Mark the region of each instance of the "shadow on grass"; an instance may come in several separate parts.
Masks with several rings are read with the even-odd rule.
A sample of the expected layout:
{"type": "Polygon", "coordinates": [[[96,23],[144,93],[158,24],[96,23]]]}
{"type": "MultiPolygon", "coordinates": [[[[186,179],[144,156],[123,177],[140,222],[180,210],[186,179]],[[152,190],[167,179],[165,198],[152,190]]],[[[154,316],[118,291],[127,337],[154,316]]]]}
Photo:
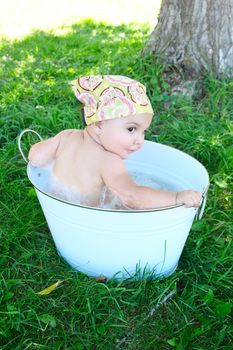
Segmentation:
{"type": "Polygon", "coordinates": [[[144,26],[130,25],[113,26],[100,23],[96,23],[91,20],[86,20],[71,26],[61,29],[62,35],[51,32],[44,32],[36,31],[21,41],[9,42],[3,39],[0,53],[2,57],[1,89],[3,105],[3,115],[0,121],[1,132],[0,144],[16,137],[24,127],[43,125],[43,135],[58,131],[64,128],[81,127],[80,118],[77,124],[77,104],[69,85],[69,81],[81,75],[96,74],[110,74],[135,75],[135,64],[138,60],[140,53],[148,28],[144,26]]]}

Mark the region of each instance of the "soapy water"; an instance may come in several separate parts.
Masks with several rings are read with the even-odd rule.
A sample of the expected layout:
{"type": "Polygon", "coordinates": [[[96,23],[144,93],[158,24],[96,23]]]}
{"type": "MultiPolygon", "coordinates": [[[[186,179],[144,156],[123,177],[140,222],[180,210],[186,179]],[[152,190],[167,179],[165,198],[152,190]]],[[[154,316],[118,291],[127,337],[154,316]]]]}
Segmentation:
{"type": "MultiPolygon", "coordinates": [[[[51,195],[57,198],[65,200],[72,203],[90,206],[87,199],[74,192],[67,188],[63,185],[59,187],[59,185],[51,174],[53,163],[45,167],[34,167],[30,164],[29,171],[29,176],[32,182],[36,187],[42,191],[51,195]]],[[[177,191],[177,188],[173,182],[164,181],[164,180],[151,174],[146,174],[141,172],[135,171],[129,171],[129,174],[137,184],[150,187],[156,189],[171,191],[177,191]]],[[[106,187],[104,187],[100,195],[98,206],[100,208],[119,210],[126,209],[130,209],[121,203],[119,199],[106,187]]]]}
{"type": "Polygon", "coordinates": [[[177,191],[177,188],[174,182],[166,182],[162,179],[151,174],[147,174],[140,172],[136,171],[138,172],[132,171],[134,172],[129,172],[130,175],[137,184],[150,187],[156,189],[170,191],[177,191]]]}

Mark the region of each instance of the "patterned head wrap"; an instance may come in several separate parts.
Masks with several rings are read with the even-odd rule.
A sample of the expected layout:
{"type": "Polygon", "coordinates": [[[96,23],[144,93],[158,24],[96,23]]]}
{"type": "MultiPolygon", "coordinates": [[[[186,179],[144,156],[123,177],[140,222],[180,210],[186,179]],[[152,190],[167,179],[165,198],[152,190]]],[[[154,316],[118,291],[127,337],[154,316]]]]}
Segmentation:
{"type": "Polygon", "coordinates": [[[84,116],[86,124],[89,125],[98,121],[118,118],[136,114],[145,113],[154,114],[151,104],[146,94],[146,87],[139,82],[125,76],[111,75],[98,75],[94,76],[89,76],[81,77],[75,80],[71,81],[71,85],[77,98],[83,105],[84,116]]]}

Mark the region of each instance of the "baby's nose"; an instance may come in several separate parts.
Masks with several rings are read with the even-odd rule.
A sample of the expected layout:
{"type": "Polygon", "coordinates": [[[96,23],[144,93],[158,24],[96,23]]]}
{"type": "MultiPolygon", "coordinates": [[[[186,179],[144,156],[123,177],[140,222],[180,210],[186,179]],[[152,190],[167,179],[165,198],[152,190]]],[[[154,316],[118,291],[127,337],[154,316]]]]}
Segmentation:
{"type": "Polygon", "coordinates": [[[144,141],[144,134],[139,136],[138,136],[135,141],[135,144],[140,145],[142,145],[144,141]]]}

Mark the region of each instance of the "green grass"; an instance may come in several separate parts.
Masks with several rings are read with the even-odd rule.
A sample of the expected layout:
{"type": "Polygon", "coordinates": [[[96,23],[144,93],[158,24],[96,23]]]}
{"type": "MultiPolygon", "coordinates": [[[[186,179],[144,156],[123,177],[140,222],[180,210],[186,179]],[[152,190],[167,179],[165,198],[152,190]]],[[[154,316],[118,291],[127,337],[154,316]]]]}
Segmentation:
{"type": "Polygon", "coordinates": [[[232,303],[232,236],[233,227],[232,192],[232,178],[233,158],[232,137],[233,81],[217,81],[208,76],[204,79],[200,96],[194,100],[170,95],[170,88],[163,78],[163,68],[149,57],[141,59],[140,52],[149,30],[145,26],[125,25],[116,27],[90,21],[83,21],[72,26],[67,35],[58,36],[51,32],[36,32],[21,41],[10,41],[3,39],[1,43],[1,62],[0,173],[0,237],[1,241],[0,272],[0,350],[39,349],[85,349],[174,350],[232,349],[232,328],[230,314],[232,303]],[[99,283],[78,272],[73,271],[58,255],[35,194],[26,176],[26,168],[17,148],[16,138],[23,129],[29,127],[38,131],[44,138],[54,134],[65,128],[81,127],[80,110],[67,82],[77,76],[92,73],[105,73],[129,75],[146,83],[155,111],[155,118],[147,138],[179,148],[200,160],[209,171],[211,182],[208,201],[203,220],[194,224],[176,272],[167,279],[157,280],[144,279],[136,281],[132,278],[126,281],[99,283]],[[50,294],[42,296],[36,293],[60,279],[62,284],[50,294]],[[168,294],[175,290],[175,294],[170,299],[159,304],[168,294]]]}

